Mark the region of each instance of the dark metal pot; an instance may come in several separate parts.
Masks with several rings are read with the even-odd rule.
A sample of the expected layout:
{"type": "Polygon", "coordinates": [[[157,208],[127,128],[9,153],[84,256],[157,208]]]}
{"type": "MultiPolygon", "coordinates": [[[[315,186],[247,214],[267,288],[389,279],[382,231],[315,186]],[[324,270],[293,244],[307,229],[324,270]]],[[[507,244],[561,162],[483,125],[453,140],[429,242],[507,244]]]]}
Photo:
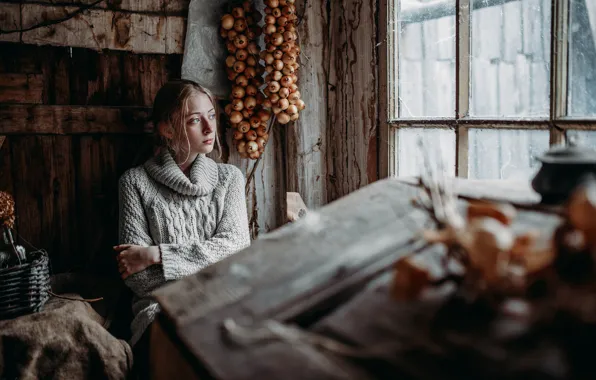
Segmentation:
{"type": "Polygon", "coordinates": [[[596,150],[578,146],[571,142],[569,145],[556,147],[549,150],[540,157],[536,158],[543,164],[532,181],[532,188],[542,196],[542,203],[551,204],[556,204],[565,202],[576,187],[590,176],[596,174],[596,150]]]}

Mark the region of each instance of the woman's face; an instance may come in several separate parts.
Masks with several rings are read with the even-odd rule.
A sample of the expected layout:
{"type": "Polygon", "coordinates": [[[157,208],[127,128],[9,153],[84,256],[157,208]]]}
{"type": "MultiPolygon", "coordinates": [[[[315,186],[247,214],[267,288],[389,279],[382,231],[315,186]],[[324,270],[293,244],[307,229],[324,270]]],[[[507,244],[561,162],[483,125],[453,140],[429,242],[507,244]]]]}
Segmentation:
{"type": "MultiPolygon", "coordinates": [[[[195,92],[189,99],[187,105],[184,122],[190,146],[190,154],[205,154],[210,153],[213,149],[215,141],[217,128],[216,127],[216,113],[213,105],[207,95],[201,92],[195,92]]],[[[181,142],[183,147],[187,146],[185,142],[181,142]]]]}

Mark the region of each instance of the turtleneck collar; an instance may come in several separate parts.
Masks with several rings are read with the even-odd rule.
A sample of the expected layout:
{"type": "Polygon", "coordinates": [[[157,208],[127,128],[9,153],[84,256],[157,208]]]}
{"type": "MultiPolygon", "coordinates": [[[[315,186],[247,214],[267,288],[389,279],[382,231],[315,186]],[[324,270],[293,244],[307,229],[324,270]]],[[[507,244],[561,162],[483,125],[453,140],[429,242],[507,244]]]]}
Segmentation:
{"type": "Polygon", "coordinates": [[[183,195],[198,196],[202,196],[210,194],[218,183],[218,171],[217,164],[211,159],[202,154],[198,155],[192,164],[189,178],[185,175],[176,163],[170,152],[165,148],[158,155],[148,160],[143,166],[151,178],[158,182],[183,195]]]}

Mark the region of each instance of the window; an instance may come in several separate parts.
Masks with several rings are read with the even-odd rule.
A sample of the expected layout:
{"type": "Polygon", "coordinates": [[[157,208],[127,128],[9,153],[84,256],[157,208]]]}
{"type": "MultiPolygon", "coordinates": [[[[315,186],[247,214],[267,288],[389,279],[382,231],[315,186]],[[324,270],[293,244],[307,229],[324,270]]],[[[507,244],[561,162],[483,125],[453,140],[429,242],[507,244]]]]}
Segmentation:
{"type": "Polygon", "coordinates": [[[416,142],[422,137],[429,154],[441,160],[445,174],[480,179],[530,179],[540,164],[534,158],[548,149],[550,145],[562,143],[573,134],[579,144],[596,147],[596,1],[590,0],[386,0],[381,15],[387,38],[381,62],[381,73],[387,77],[385,112],[388,120],[384,134],[387,144],[380,144],[384,150],[380,166],[390,175],[410,176],[419,174],[421,167],[421,150],[416,142]]]}

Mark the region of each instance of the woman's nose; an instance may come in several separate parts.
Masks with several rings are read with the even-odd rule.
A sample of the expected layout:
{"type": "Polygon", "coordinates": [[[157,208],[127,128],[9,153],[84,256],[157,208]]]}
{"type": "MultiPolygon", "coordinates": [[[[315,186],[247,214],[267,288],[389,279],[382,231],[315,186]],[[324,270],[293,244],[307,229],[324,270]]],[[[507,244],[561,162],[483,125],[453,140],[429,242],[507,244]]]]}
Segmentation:
{"type": "Polygon", "coordinates": [[[203,132],[206,136],[207,135],[213,132],[214,128],[214,127],[209,119],[204,117],[203,120],[203,132]]]}

